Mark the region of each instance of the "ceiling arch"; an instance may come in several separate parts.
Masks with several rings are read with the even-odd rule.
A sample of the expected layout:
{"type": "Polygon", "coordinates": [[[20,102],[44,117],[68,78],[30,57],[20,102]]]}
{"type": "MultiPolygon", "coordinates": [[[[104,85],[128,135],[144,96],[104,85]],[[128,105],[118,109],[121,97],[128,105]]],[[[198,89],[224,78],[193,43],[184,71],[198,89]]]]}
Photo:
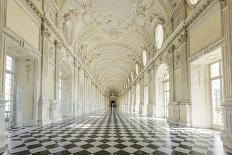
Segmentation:
{"type": "Polygon", "coordinates": [[[136,73],[136,64],[142,67],[142,51],[146,49],[151,49],[154,43],[154,31],[156,23],[160,23],[160,21],[164,24],[172,14],[172,6],[173,0],[66,0],[62,1],[56,0],[60,7],[62,15],[64,16],[74,11],[77,16],[75,23],[75,50],[77,55],[81,55],[85,66],[98,83],[103,91],[109,92],[113,91],[119,91],[123,89],[129,78],[131,78],[131,72],[136,73]]]}

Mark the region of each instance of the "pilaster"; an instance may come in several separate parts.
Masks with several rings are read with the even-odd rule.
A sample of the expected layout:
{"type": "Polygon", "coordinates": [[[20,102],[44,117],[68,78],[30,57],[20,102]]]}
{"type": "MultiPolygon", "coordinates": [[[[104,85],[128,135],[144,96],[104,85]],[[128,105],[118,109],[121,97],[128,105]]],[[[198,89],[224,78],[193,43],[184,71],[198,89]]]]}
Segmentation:
{"type": "Polygon", "coordinates": [[[78,108],[77,106],[78,110],[78,114],[81,115],[83,114],[83,106],[82,108],[83,102],[82,104],[83,98],[83,94],[81,94],[81,90],[83,92],[83,88],[81,89],[81,84],[82,86],[81,79],[81,68],[79,65],[78,70],[78,91],[79,89],[78,94],[78,108]]]}
{"type": "Polygon", "coordinates": [[[6,51],[5,48],[5,36],[3,32],[3,29],[5,25],[6,21],[6,0],[1,0],[0,3],[0,154],[6,149],[8,144],[7,143],[8,136],[6,131],[5,128],[5,114],[4,116],[5,110],[5,103],[6,101],[4,99],[4,84],[3,86],[4,80],[4,64],[6,51]]]}
{"type": "Polygon", "coordinates": [[[140,99],[139,110],[139,114],[144,114],[144,77],[141,77],[140,80],[140,99]]]}
{"type": "Polygon", "coordinates": [[[190,101],[189,88],[190,83],[189,85],[190,80],[188,74],[189,76],[188,70],[187,53],[187,32],[182,32],[184,33],[180,35],[180,43],[179,47],[178,47],[181,54],[181,90],[181,95],[180,110],[180,117],[179,124],[185,126],[191,126],[191,108],[190,101]]]}
{"type": "Polygon", "coordinates": [[[133,110],[133,103],[134,105],[133,100],[133,95],[134,95],[133,91],[133,87],[131,87],[130,90],[130,103],[129,112],[130,114],[133,110]]]}
{"type": "Polygon", "coordinates": [[[220,0],[222,12],[222,26],[224,38],[224,46],[222,55],[223,57],[224,78],[224,93],[225,97],[223,105],[224,129],[222,135],[222,139],[225,146],[231,149],[232,149],[232,119],[231,121],[232,115],[232,30],[231,26],[232,20],[232,1],[230,0],[220,0]]]}
{"type": "Polygon", "coordinates": [[[57,40],[55,43],[55,77],[54,96],[54,100],[48,100],[50,101],[49,110],[49,116],[51,120],[51,122],[56,122],[62,120],[61,113],[61,101],[59,99],[59,89],[60,73],[60,57],[62,48],[61,43],[60,44],[57,40]]]}
{"type": "Polygon", "coordinates": [[[136,113],[137,109],[136,108],[136,84],[134,84],[133,87],[134,96],[132,97],[134,97],[133,102],[134,100],[133,107],[133,113],[136,113]]]}
{"type": "Polygon", "coordinates": [[[3,94],[0,94],[0,155],[3,151],[4,152],[8,145],[8,134],[6,130],[5,129],[5,121],[4,117],[5,119],[4,113],[5,115],[5,105],[6,101],[4,99],[3,94]]]}
{"type": "Polygon", "coordinates": [[[179,107],[178,103],[174,102],[174,65],[175,67],[174,60],[174,52],[173,47],[169,49],[169,58],[168,62],[169,66],[169,90],[170,94],[169,99],[169,107],[168,105],[169,113],[168,122],[175,123],[173,124],[178,124],[179,122],[179,107]]]}
{"type": "Polygon", "coordinates": [[[38,118],[37,123],[40,125],[42,125],[50,123],[51,121],[49,117],[49,113],[50,113],[49,109],[50,107],[50,103],[48,99],[48,88],[47,90],[48,82],[48,59],[49,43],[49,39],[51,35],[51,34],[48,28],[47,28],[44,23],[42,26],[42,43],[41,47],[42,51],[41,76],[41,86],[40,97],[38,105],[38,118]]]}
{"type": "Polygon", "coordinates": [[[147,72],[148,72],[148,98],[147,111],[147,115],[148,117],[152,117],[153,115],[154,108],[153,110],[154,106],[154,103],[152,101],[152,71],[150,67],[147,72]]]}

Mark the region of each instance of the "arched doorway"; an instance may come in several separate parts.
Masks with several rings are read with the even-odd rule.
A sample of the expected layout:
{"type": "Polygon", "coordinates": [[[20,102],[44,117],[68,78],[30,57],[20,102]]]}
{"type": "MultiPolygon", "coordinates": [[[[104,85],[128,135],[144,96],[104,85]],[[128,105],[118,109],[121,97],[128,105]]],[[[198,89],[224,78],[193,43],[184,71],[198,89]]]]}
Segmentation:
{"type": "Polygon", "coordinates": [[[156,117],[162,117],[167,118],[169,114],[168,112],[169,96],[169,75],[168,66],[165,64],[161,64],[158,69],[156,75],[156,117]]]}
{"type": "Polygon", "coordinates": [[[71,96],[72,88],[71,90],[72,82],[72,73],[70,68],[68,64],[64,62],[61,63],[61,64],[59,76],[59,99],[61,103],[61,113],[62,117],[71,116],[72,116],[72,105],[71,96]]]}

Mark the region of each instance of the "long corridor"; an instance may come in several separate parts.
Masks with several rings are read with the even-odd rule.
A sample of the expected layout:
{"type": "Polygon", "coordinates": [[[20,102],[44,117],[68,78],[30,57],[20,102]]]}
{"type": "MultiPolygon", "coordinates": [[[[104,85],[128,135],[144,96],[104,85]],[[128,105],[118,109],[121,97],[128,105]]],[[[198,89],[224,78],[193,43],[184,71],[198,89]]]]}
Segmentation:
{"type": "Polygon", "coordinates": [[[146,118],[135,115],[129,115],[116,110],[109,110],[104,112],[88,115],[82,117],[69,119],[55,124],[41,127],[18,128],[10,130],[10,140],[8,150],[5,154],[63,154],[97,154],[101,155],[110,154],[122,155],[131,154],[136,154],[140,155],[145,154],[175,154],[179,155],[186,154],[194,154],[198,155],[205,154],[213,154],[217,155],[226,154],[223,149],[222,142],[221,143],[219,132],[208,130],[188,128],[182,128],[168,125],[165,120],[152,118],[146,118]]]}

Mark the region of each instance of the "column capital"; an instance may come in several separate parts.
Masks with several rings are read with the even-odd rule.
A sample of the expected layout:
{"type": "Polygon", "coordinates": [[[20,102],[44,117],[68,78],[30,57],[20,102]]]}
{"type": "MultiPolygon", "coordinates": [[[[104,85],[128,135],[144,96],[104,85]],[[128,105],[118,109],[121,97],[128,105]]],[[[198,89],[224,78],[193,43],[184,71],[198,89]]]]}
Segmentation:
{"type": "Polygon", "coordinates": [[[55,45],[57,49],[61,49],[62,47],[62,45],[60,41],[56,40],[55,41],[55,45]]]}
{"type": "Polygon", "coordinates": [[[144,78],[143,74],[142,76],[139,77],[139,81],[141,82],[144,78]]]}
{"type": "Polygon", "coordinates": [[[221,8],[222,9],[226,8],[228,4],[228,0],[219,0],[219,1],[221,8]]]}
{"type": "Polygon", "coordinates": [[[45,37],[50,38],[51,37],[51,33],[48,27],[44,25],[46,24],[43,23],[41,27],[42,33],[45,37]]]}

